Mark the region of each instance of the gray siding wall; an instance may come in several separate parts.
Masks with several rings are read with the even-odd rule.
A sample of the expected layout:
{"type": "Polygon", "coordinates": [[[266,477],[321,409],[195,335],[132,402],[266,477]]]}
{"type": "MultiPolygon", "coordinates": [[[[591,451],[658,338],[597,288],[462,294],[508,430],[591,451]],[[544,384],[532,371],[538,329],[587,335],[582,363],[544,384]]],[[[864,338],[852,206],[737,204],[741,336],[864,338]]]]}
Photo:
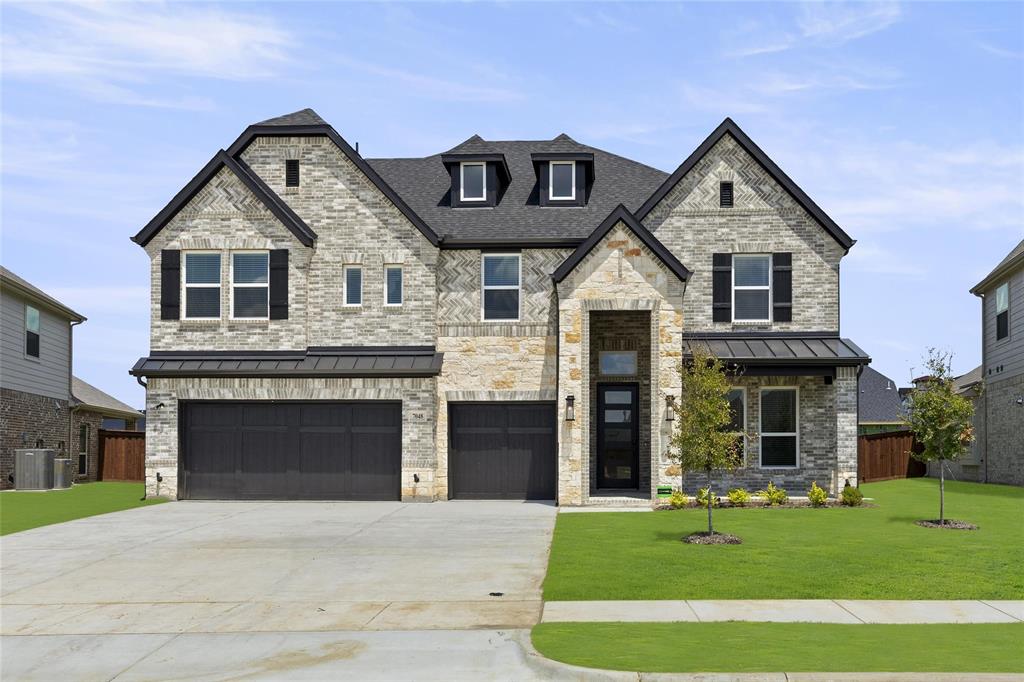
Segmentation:
{"type": "Polygon", "coordinates": [[[68,400],[70,377],[69,359],[70,324],[67,319],[55,314],[40,304],[34,304],[5,287],[0,294],[0,387],[64,400],[68,400]],[[25,354],[25,303],[37,308],[40,313],[40,357],[36,359],[25,354]]]}
{"type": "Polygon", "coordinates": [[[1006,380],[1024,373],[1024,267],[998,282],[986,292],[982,302],[983,312],[983,335],[985,367],[984,374],[986,381],[1006,380]],[[1009,282],[1009,337],[996,341],[996,290],[1003,282],[1009,282]]]}

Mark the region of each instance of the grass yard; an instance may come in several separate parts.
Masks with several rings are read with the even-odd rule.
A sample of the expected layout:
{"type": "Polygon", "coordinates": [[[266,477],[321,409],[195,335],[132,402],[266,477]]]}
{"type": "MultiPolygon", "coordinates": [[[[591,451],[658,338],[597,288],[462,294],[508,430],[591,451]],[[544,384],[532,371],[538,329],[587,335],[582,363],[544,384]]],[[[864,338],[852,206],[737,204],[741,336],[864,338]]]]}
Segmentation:
{"type": "Polygon", "coordinates": [[[980,526],[978,531],[935,530],[916,526],[913,521],[938,517],[938,481],[921,478],[862,485],[864,495],[875,498],[876,508],[719,509],[714,512],[716,530],[741,536],[743,545],[698,546],[681,543],[680,537],[706,528],[706,512],[700,509],[646,513],[583,513],[558,515],[544,589],[545,600],[741,599],[825,598],[944,599],[1024,599],[1024,487],[946,482],[946,517],[970,521],[980,526]]]}
{"type": "Polygon", "coordinates": [[[541,623],[532,632],[533,645],[546,657],[567,663],[594,668],[648,672],[1024,672],[1024,624],[858,625],[795,623],[718,622],[714,623],[541,623]]]}
{"type": "Polygon", "coordinates": [[[152,505],[167,501],[161,498],[142,500],[145,492],[144,484],[132,482],[97,482],[76,485],[69,489],[46,491],[6,491],[0,494],[0,535],[4,535],[43,526],[95,515],[152,505]]]}

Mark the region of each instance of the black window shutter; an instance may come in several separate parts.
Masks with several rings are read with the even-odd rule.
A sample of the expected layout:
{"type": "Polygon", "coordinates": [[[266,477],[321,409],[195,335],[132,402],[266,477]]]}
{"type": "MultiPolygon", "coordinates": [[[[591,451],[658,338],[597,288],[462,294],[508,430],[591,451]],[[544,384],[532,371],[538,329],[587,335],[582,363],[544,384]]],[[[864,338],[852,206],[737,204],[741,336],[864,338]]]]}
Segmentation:
{"type": "Polygon", "coordinates": [[[288,319],[288,250],[271,250],[269,258],[269,316],[271,320],[288,319]]]}
{"type": "Polygon", "coordinates": [[[161,250],[161,320],[180,319],[181,259],[180,250],[161,250]]]}
{"type": "Polygon", "coordinates": [[[299,160],[286,160],[286,187],[299,187],[299,160]]]}
{"type": "Polygon", "coordinates": [[[732,255],[727,253],[714,253],[712,270],[713,284],[713,322],[730,322],[732,318],[732,255]]]}
{"type": "Polygon", "coordinates": [[[774,322],[792,322],[792,253],[774,253],[772,259],[772,283],[773,317],[774,322]]]}
{"type": "Polygon", "coordinates": [[[727,208],[733,207],[734,203],[733,194],[734,196],[733,187],[733,181],[722,181],[720,184],[720,207],[727,208]]]}

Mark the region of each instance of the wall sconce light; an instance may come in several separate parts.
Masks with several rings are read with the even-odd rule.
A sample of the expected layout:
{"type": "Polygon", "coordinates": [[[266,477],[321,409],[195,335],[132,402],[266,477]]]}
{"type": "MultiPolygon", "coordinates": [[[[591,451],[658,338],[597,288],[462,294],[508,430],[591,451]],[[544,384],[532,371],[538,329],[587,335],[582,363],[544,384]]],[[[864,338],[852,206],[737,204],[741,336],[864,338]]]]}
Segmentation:
{"type": "Polygon", "coordinates": [[[675,411],[675,395],[666,395],[666,421],[674,421],[675,411]]]}
{"type": "Polygon", "coordinates": [[[161,409],[165,407],[165,405],[162,401],[155,406],[155,409],[161,409]]]}
{"type": "Polygon", "coordinates": [[[575,419],[574,405],[575,399],[574,395],[571,394],[566,396],[566,404],[565,421],[574,421],[575,419]]]}

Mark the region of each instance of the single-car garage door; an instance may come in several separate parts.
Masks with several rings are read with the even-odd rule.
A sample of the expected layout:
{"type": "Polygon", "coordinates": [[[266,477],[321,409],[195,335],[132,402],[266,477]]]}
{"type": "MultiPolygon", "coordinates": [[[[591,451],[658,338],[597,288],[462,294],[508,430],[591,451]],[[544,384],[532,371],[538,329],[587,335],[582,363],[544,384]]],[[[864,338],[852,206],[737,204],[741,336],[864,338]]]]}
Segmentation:
{"type": "Polygon", "coordinates": [[[187,499],[305,499],[398,500],[400,496],[401,440],[401,403],[391,402],[228,402],[182,402],[183,485],[182,496],[187,499]]]}
{"type": "Polygon", "coordinates": [[[450,428],[449,481],[450,497],[458,499],[554,499],[556,492],[556,411],[554,403],[516,402],[489,402],[485,403],[449,403],[450,428]]]}

